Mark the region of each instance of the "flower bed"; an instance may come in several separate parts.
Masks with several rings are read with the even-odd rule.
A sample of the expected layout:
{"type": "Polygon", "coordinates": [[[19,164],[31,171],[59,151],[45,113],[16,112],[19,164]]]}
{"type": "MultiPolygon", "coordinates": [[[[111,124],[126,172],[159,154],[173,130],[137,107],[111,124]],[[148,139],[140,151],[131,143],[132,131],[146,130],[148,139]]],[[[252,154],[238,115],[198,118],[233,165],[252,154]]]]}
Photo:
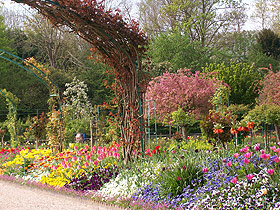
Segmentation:
{"type": "MultiPolygon", "coordinates": [[[[135,152],[135,157],[130,164],[124,165],[120,155],[121,149],[118,144],[114,143],[108,147],[94,147],[92,151],[86,146],[80,149],[75,148],[55,154],[49,149],[40,149],[36,150],[22,147],[1,151],[0,155],[2,179],[10,179],[64,192],[76,192],[76,195],[88,196],[100,201],[112,203],[136,209],[259,209],[280,209],[279,168],[280,143],[266,150],[262,150],[259,144],[228,150],[223,149],[213,150],[204,142],[206,150],[200,144],[199,149],[193,148],[184,143],[171,143],[168,148],[162,148],[158,146],[154,149],[145,150],[145,158],[135,152]]],[[[191,145],[197,145],[190,139],[191,145]]]]}

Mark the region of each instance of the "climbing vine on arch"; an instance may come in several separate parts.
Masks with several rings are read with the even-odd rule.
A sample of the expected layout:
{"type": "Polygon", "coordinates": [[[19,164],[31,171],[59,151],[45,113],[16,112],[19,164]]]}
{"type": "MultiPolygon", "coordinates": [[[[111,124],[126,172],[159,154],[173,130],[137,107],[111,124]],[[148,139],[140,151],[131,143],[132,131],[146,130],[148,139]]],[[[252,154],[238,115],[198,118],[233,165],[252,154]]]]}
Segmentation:
{"type": "Polygon", "coordinates": [[[19,99],[13,94],[5,89],[2,89],[1,92],[4,93],[6,100],[7,107],[9,112],[8,112],[7,116],[7,120],[4,122],[4,126],[8,128],[7,129],[10,134],[11,142],[11,146],[14,147],[16,146],[18,142],[17,139],[16,124],[17,120],[17,106],[19,102],[19,99]]]}
{"type": "Polygon", "coordinates": [[[118,104],[118,118],[124,149],[124,154],[125,162],[129,161],[131,156],[133,147],[139,147],[142,133],[141,128],[141,105],[143,102],[143,94],[146,90],[146,76],[142,70],[141,60],[146,51],[147,39],[135,21],[128,23],[122,16],[119,10],[114,11],[110,10],[106,11],[104,5],[104,0],[99,1],[95,0],[12,0],[19,3],[24,3],[36,9],[45,16],[56,26],[66,25],[78,34],[92,45],[92,58],[102,61],[113,68],[112,73],[116,80],[116,87],[117,93],[115,102],[118,104]]]}

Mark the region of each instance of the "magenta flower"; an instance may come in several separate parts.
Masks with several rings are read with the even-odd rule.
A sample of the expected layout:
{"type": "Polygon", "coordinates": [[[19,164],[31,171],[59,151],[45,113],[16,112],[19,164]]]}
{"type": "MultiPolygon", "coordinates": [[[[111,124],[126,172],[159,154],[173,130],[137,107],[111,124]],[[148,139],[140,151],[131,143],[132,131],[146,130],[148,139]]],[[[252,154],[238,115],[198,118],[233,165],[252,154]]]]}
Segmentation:
{"type": "Polygon", "coordinates": [[[274,171],[274,167],[273,169],[268,169],[267,171],[269,175],[272,175],[274,171]]]}
{"type": "Polygon", "coordinates": [[[96,161],[98,160],[94,161],[94,163],[97,167],[98,164],[98,161],[96,161]]]}
{"type": "Polygon", "coordinates": [[[265,153],[259,156],[264,160],[268,160],[270,158],[270,154],[267,154],[265,153]]]}
{"type": "Polygon", "coordinates": [[[276,157],[273,159],[275,163],[278,163],[279,161],[279,157],[276,157]]]}
{"type": "Polygon", "coordinates": [[[253,174],[249,174],[247,176],[246,174],[246,178],[249,180],[252,180],[254,176],[253,174]]]}
{"type": "Polygon", "coordinates": [[[222,163],[226,163],[227,162],[225,157],[222,161],[224,162],[222,163]]]}
{"type": "Polygon", "coordinates": [[[174,152],[176,151],[172,150],[172,154],[176,153],[174,152]]]}
{"type": "Polygon", "coordinates": [[[232,165],[232,161],[228,161],[230,162],[227,162],[227,166],[231,167],[232,165]]]}
{"type": "Polygon", "coordinates": [[[236,158],[240,157],[239,156],[239,153],[235,153],[232,155],[236,158]]]}
{"type": "Polygon", "coordinates": [[[260,150],[261,154],[264,154],[264,150],[262,149],[260,150]]]}
{"type": "Polygon", "coordinates": [[[208,167],[204,168],[201,170],[205,173],[209,172],[208,171],[208,167]]]}
{"type": "Polygon", "coordinates": [[[242,161],[246,164],[248,164],[250,161],[250,159],[246,158],[242,161]]]}
{"type": "Polygon", "coordinates": [[[183,179],[181,177],[177,177],[177,180],[181,181],[179,180],[183,179]]]}
{"type": "Polygon", "coordinates": [[[248,152],[248,147],[247,146],[241,149],[240,150],[241,153],[245,153],[248,152]]]}
{"type": "Polygon", "coordinates": [[[238,183],[237,182],[237,177],[235,177],[230,181],[234,184],[238,183]]]}
{"type": "Polygon", "coordinates": [[[257,144],[256,143],[254,147],[255,151],[260,151],[260,144],[258,143],[257,144]]]}
{"type": "Polygon", "coordinates": [[[80,170],[81,168],[80,164],[79,166],[78,164],[77,169],[80,170]]]}
{"type": "Polygon", "coordinates": [[[74,150],[77,150],[79,148],[76,146],[74,146],[74,150]]]}

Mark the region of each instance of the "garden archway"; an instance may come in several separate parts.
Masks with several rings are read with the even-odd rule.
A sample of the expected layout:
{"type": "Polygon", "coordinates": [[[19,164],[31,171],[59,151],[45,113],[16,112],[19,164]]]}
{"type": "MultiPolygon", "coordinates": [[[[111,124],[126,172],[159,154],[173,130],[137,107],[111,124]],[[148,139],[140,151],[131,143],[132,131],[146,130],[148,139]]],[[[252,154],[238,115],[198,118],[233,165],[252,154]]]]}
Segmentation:
{"type": "Polygon", "coordinates": [[[24,3],[36,9],[43,15],[49,19],[55,26],[59,26],[63,25],[68,27],[92,45],[92,52],[95,58],[100,60],[113,68],[113,74],[117,82],[115,88],[117,95],[115,102],[118,106],[118,119],[121,133],[122,141],[124,145],[124,158],[126,163],[130,160],[132,151],[135,146],[139,148],[140,140],[142,144],[142,153],[144,149],[142,137],[143,135],[142,114],[143,94],[145,93],[147,84],[146,79],[146,74],[142,71],[143,69],[141,60],[145,53],[147,42],[147,38],[143,32],[139,29],[138,24],[134,21],[127,23],[123,18],[119,11],[105,10],[104,1],[90,0],[12,0],[18,3],[24,3]]]}

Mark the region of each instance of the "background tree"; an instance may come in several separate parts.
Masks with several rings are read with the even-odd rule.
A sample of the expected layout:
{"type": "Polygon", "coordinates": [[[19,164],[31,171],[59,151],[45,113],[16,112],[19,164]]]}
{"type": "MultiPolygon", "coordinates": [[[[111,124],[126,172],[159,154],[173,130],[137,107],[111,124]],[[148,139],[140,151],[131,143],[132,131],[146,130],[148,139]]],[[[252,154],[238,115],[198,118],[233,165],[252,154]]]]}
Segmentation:
{"type": "Polygon", "coordinates": [[[189,36],[178,31],[168,32],[164,33],[153,39],[149,47],[148,54],[152,59],[153,64],[157,65],[168,61],[171,65],[171,69],[182,69],[187,67],[194,71],[199,70],[209,62],[212,54],[211,50],[207,48],[202,48],[199,42],[192,42],[189,36]]]}
{"type": "Polygon", "coordinates": [[[254,21],[258,23],[259,21],[261,24],[261,29],[269,28],[270,24],[270,22],[271,16],[270,18],[271,11],[270,4],[270,0],[255,0],[254,11],[251,17],[254,21]]]}
{"type": "Polygon", "coordinates": [[[257,41],[261,46],[263,53],[267,55],[267,56],[271,56],[275,59],[277,59],[279,58],[280,50],[280,39],[278,35],[270,29],[263,29],[263,30],[259,32],[257,37],[257,41]]]}
{"type": "MultiPolygon", "coordinates": [[[[242,6],[239,2],[234,0],[226,1],[213,0],[209,1],[204,0],[200,1],[182,0],[175,0],[169,5],[164,8],[164,12],[169,13],[174,15],[179,14],[179,21],[177,22],[177,26],[187,32],[191,38],[192,41],[199,41],[202,47],[209,46],[212,42],[214,38],[220,31],[227,30],[230,24],[233,21],[237,19],[237,13],[235,12],[233,16],[232,13],[242,6]]],[[[241,23],[241,17],[239,14],[239,23],[241,23]]],[[[242,11],[239,9],[240,14],[242,11]]]]}

